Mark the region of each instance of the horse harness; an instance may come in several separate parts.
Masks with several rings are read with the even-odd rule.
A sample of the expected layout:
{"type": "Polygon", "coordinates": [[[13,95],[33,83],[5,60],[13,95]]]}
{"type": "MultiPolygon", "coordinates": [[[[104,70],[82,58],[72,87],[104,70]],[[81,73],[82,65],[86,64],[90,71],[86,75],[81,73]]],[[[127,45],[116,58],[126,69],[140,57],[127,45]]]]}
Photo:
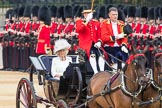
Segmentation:
{"type": "MultiPolygon", "coordinates": [[[[145,87],[141,85],[140,84],[140,88],[136,92],[132,93],[127,90],[124,79],[125,79],[125,77],[129,79],[130,80],[124,73],[124,72],[126,69],[129,63],[138,56],[144,56],[144,54],[137,54],[133,56],[132,55],[131,59],[128,59],[127,63],[126,61],[127,65],[126,63],[125,67],[123,71],[120,71],[115,74],[113,74],[113,75],[108,81],[105,85],[104,90],[99,93],[95,95],[91,96],[87,96],[87,102],[90,101],[91,101],[96,98],[100,96],[103,96],[107,102],[108,104],[108,101],[105,96],[106,95],[111,93],[112,92],[116,91],[117,89],[121,89],[122,91],[123,92],[127,95],[133,98],[132,107],[134,107],[135,103],[136,102],[134,102],[137,97],[142,91],[145,87]],[[121,80],[121,83],[118,85],[112,88],[111,89],[111,85],[119,76],[121,80]]],[[[138,78],[137,78],[135,82],[137,82],[138,78]]],[[[144,76],[146,76],[145,74],[144,76]]]]}

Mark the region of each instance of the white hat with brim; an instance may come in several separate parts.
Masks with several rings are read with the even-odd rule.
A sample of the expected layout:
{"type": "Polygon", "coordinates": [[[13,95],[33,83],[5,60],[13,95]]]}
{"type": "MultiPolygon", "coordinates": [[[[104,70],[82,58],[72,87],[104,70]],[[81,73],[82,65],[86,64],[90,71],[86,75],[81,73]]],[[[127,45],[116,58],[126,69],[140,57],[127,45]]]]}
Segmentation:
{"type": "Polygon", "coordinates": [[[95,10],[87,9],[85,10],[83,10],[82,13],[88,13],[95,12],[95,10]]]}
{"type": "Polygon", "coordinates": [[[68,49],[72,46],[67,42],[68,41],[64,39],[60,39],[55,41],[54,51],[55,55],[58,51],[65,49],[68,49]]]}

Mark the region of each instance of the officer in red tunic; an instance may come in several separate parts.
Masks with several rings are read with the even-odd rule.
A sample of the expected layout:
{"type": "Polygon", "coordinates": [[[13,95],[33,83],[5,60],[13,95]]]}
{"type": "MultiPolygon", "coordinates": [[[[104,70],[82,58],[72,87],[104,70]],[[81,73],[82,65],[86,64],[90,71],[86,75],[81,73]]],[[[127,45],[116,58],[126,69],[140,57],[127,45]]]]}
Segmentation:
{"type": "Polygon", "coordinates": [[[40,55],[43,54],[48,54],[50,49],[50,32],[51,16],[50,9],[48,7],[44,6],[42,6],[39,10],[38,14],[38,18],[40,22],[40,25],[38,31],[39,32],[38,35],[37,39],[38,41],[37,40],[36,50],[36,54],[40,55]]]}
{"type": "MultiPolygon", "coordinates": [[[[110,7],[112,8],[109,8],[109,13],[108,11],[109,19],[105,20],[102,25],[101,30],[101,37],[103,44],[104,42],[104,47],[105,51],[116,57],[121,60],[126,61],[128,56],[127,42],[127,38],[125,33],[123,31],[124,22],[119,20],[118,19],[118,9],[114,7],[110,7]]],[[[116,63],[112,66],[115,68],[121,69],[122,67],[121,68],[121,63],[114,58],[110,56],[109,57],[111,63],[116,63]],[[116,64],[118,61],[118,65],[116,64]]]]}
{"type": "Polygon", "coordinates": [[[94,72],[95,73],[99,72],[97,71],[103,71],[104,69],[104,67],[102,56],[101,58],[97,48],[95,47],[101,47],[101,43],[100,36],[101,36],[100,31],[100,23],[97,21],[93,19],[91,18],[93,18],[93,14],[92,10],[88,9],[87,10],[83,10],[83,12],[82,13],[85,19],[78,18],[76,21],[76,31],[79,35],[78,34],[79,43],[79,47],[86,51],[87,55],[89,59],[89,61],[94,72]],[[102,60],[103,62],[101,63],[98,62],[101,62],[102,60]],[[103,64],[102,66],[99,64],[103,64]],[[100,66],[99,67],[99,68],[96,67],[100,66]]]}

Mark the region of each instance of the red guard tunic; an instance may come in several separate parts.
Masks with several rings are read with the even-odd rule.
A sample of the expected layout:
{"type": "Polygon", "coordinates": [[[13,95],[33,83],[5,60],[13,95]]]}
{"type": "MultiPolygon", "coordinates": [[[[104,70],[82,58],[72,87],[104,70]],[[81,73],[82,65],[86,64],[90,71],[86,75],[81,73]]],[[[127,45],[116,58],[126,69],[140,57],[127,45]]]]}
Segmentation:
{"type": "Polygon", "coordinates": [[[57,33],[60,34],[62,33],[65,27],[65,24],[63,23],[59,24],[58,23],[57,29],[57,33]]]}
{"type": "Polygon", "coordinates": [[[30,31],[31,24],[32,23],[28,22],[26,23],[25,24],[25,33],[29,33],[30,31]]]}
{"type": "MultiPolygon", "coordinates": [[[[114,33],[113,33],[111,21],[108,19],[109,20],[105,20],[102,25],[101,30],[101,36],[102,42],[106,45],[113,47],[115,43],[112,38],[113,35],[114,37],[114,33]]],[[[123,32],[122,27],[124,26],[124,22],[122,21],[118,21],[117,24],[117,29],[119,34],[123,32]]],[[[119,46],[121,46],[123,44],[127,45],[127,38],[123,38],[119,39],[116,41],[119,46]]]]}
{"type": "Polygon", "coordinates": [[[56,33],[57,32],[57,28],[58,24],[56,22],[52,22],[51,25],[51,34],[56,33]]]}
{"type": "Polygon", "coordinates": [[[78,34],[79,43],[79,47],[86,51],[88,58],[90,55],[90,49],[92,45],[93,41],[95,44],[100,38],[101,29],[100,28],[100,23],[94,20],[92,20],[87,24],[88,25],[84,24],[83,20],[80,19],[76,21],[76,31],[79,35],[78,34]]]}
{"type": "Polygon", "coordinates": [[[73,31],[74,27],[74,23],[72,22],[68,24],[67,23],[64,29],[64,34],[69,34],[73,31]]]}
{"type": "Polygon", "coordinates": [[[33,22],[32,25],[32,31],[37,31],[39,27],[40,23],[39,25],[39,22],[33,22]]]}
{"type": "Polygon", "coordinates": [[[37,38],[38,40],[36,47],[36,54],[45,54],[46,53],[45,50],[45,45],[47,45],[47,47],[50,47],[50,27],[46,25],[41,26],[41,24],[39,28],[39,33],[37,38]]]}

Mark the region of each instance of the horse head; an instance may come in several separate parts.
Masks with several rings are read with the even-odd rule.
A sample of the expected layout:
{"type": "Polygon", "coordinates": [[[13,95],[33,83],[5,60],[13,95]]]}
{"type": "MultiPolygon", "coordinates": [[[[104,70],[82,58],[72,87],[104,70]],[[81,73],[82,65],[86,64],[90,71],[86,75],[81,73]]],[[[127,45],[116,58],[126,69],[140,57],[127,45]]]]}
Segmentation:
{"type": "MultiPolygon", "coordinates": [[[[143,50],[137,50],[134,48],[133,47],[132,53],[129,57],[129,59],[127,61],[127,68],[125,73],[127,74],[127,71],[131,76],[131,80],[132,80],[136,83],[141,86],[145,86],[148,82],[149,79],[148,78],[146,74],[146,68],[147,58],[146,58],[144,53],[147,51],[148,47],[147,47],[143,50]]],[[[127,76],[129,76],[128,74],[127,76]]]]}
{"type": "Polygon", "coordinates": [[[162,86],[162,50],[158,49],[160,48],[155,48],[153,52],[154,56],[154,58],[153,63],[154,61],[153,66],[154,78],[155,82],[159,84],[160,85],[161,84],[162,86]]]}

